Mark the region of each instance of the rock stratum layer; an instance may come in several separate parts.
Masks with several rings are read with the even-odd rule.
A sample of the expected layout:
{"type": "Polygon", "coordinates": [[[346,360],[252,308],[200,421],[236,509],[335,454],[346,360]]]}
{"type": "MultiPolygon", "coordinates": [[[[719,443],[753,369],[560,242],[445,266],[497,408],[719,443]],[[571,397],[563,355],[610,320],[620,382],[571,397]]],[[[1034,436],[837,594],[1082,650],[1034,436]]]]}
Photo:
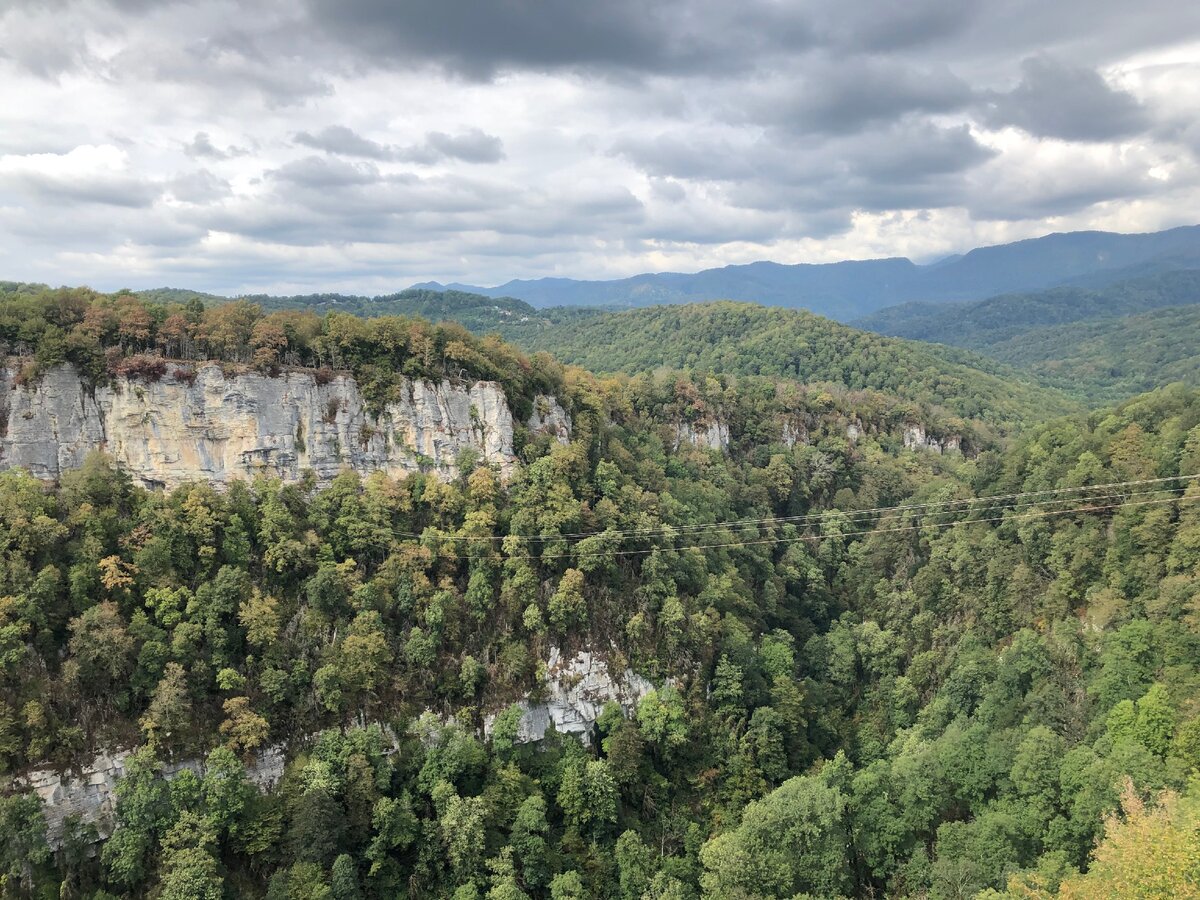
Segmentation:
{"type": "MultiPolygon", "coordinates": [[[[546,681],[537,698],[517,701],[522,713],[516,737],[518,743],[540,742],[550,729],[589,742],[597,720],[607,702],[616,702],[631,716],[640,700],[655,686],[647,679],[628,669],[614,672],[601,654],[585,649],[568,658],[557,648],[551,648],[546,663],[546,681]]],[[[91,761],[72,771],[49,768],[35,768],[7,781],[8,790],[31,791],[41,800],[47,824],[47,840],[56,849],[62,846],[68,817],[76,817],[80,825],[94,826],[101,841],[111,835],[115,822],[116,784],[125,774],[126,763],[133,750],[101,749],[91,761]]],[[[281,743],[267,748],[247,762],[247,779],[261,791],[273,790],[282,777],[289,753],[281,743]]],[[[169,781],[186,769],[203,776],[206,764],[202,758],[186,758],[164,765],[163,776],[169,781]]],[[[434,736],[443,724],[429,711],[411,726],[418,735],[429,721],[434,736]]],[[[482,733],[491,735],[496,715],[486,716],[482,733]]],[[[389,726],[383,728],[393,747],[399,746],[389,726]]],[[[316,734],[298,742],[299,747],[315,738],[316,734]]]]}
{"type": "MultiPolygon", "coordinates": [[[[150,382],[120,379],[92,388],[69,366],[54,367],[29,386],[18,386],[12,368],[0,369],[0,468],[23,467],[40,478],[55,479],[76,466],[93,450],[104,450],[144,486],[170,488],[187,481],[206,481],[216,485],[264,474],[295,482],[309,469],[322,484],[348,468],[365,475],[379,470],[393,476],[422,470],[453,478],[461,451],[472,450],[507,476],[515,464],[512,414],[501,386],[492,382],[459,383],[405,380],[400,401],[388,404],[378,416],[372,415],[353,377],[340,373],[322,384],[312,371],[290,371],[274,377],[253,373],[226,374],[218,364],[205,364],[150,382]]],[[[558,440],[568,440],[569,418],[553,397],[538,397],[534,428],[548,425],[558,440]]]]}
{"type": "MultiPolygon", "coordinates": [[[[540,742],[552,726],[557,733],[575,735],[586,742],[590,741],[591,732],[606,703],[616,701],[629,715],[635,711],[639,702],[654,686],[649,680],[626,668],[623,672],[613,672],[603,657],[591,651],[582,650],[569,659],[557,648],[551,648],[546,665],[546,682],[541,696],[537,701],[527,698],[517,702],[521,712],[516,739],[517,743],[540,742]]],[[[495,722],[495,715],[485,719],[484,733],[490,735],[495,722]]]]}
{"type": "MultiPolygon", "coordinates": [[[[68,817],[74,817],[80,826],[94,826],[100,839],[108,839],[115,825],[116,783],[124,776],[126,762],[133,750],[100,751],[91,762],[76,771],[61,771],[50,768],[33,770],[12,780],[10,789],[31,791],[41,800],[47,827],[46,836],[51,848],[58,849],[63,845],[68,817]]],[[[273,788],[282,776],[286,764],[282,747],[270,747],[246,763],[246,774],[249,782],[264,791],[273,788]]],[[[182,771],[190,770],[203,777],[205,767],[204,760],[188,759],[164,766],[163,775],[169,781],[182,771]]]]}

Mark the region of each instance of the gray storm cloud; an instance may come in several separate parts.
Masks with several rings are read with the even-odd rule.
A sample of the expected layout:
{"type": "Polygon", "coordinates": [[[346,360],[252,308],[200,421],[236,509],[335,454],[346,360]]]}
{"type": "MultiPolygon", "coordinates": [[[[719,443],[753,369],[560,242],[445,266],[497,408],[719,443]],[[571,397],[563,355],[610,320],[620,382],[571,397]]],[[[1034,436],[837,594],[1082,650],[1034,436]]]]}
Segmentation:
{"type": "Polygon", "coordinates": [[[1153,0],[1134,8],[1106,0],[1045,5],[917,0],[908,3],[675,0],[607,3],[338,0],[244,4],[215,0],[162,4],[132,0],[16,1],[0,8],[0,71],[7,99],[0,114],[0,277],[94,282],[99,286],[177,282],[217,291],[295,287],[385,290],[428,278],[493,282],[550,273],[591,277],[772,258],[784,262],[904,254],[931,256],[989,242],[1084,226],[1139,231],[1181,223],[1200,198],[1200,147],[1187,97],[1200,61],[1200,8],[1153,0]]]}

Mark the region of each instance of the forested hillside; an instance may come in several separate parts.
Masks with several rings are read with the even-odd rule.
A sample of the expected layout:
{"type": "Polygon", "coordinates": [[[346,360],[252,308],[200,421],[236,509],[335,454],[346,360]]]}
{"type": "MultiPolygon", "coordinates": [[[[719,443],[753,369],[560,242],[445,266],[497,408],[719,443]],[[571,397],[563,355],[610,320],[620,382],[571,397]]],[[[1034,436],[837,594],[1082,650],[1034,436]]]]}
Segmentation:
{"type": "MultiPolygon", "coordinates": [[[[99,454],[52,486],[19,471],[0,472],[0,761],[7,778],[39,766],[72,767],[99,749],[138,746],[119,784],[111,837],[68,820],[62,844],[49,845],[40,801],[12,781],[0,795],[0,890],[11,896],[90,898],[419,898],[698,900],[815,897],[1103,897],[1130,885],[1184,897],[1200,888],[1200,467],[1200,392],[1173,386],[1103,411],[1033,424],[1001,445],[989,428],[911,398],[928,387],[907,368],[892,376],[910,398],[758,375],[648,374],[601,377],[421,320],[258,312],[250,305],[146,304],[132,297],[56,291],[5,300],[0,333],[34,380],[49,359],[74,358],[98,379],[152,379],[162,351],[277,372],[291,365],[347,367],[387,391],[386,373],[494,372],[516,398],[551,388],[572,414],[571,442],[526,434],[512,479],[466,460],[457,479],[342,475],[326,488],[267,480],[146,492],[99,454]],[[592,653],[648,682],[633,705],[608,704],[587,735],[522,740],[520,705],[546,696],[554,657],[592,653]],[[897,431],[915,420],[962,435],[967,454],[907,450],[897,431]],[[287,753],[282,780],[264,793],[250,781],[250,764],[269,746],[287,753]],[[728,452],[692,446],[680,427],[721,421],[729,432],[728,452]],[[179,763],[207,757],[201,772],[179,763]]],[[[844,345],[853,373],[903,366],[910,344],[874,339],[844,345]]],[[[678,310],[723,327],[743,322],[718,305],[678,310]]],[[[831,339],[859,333],[801,315],[831,339]]],[[[769,363],[769,329],[747,345],[769,363]]],[[[697,334],[675,319],[678,348],[697,334]]],[[[615,331],[612,353],[634,345],[615,331]]]]}
{"type": "Polygon", "coordinates": [[[282,310],[307,310],[320,314],[331,311],[345,312],[361,316],[413,316],[435,322],[455,321],[472,331],[481,334],[510,327],[536,328],[549,322],[548,318],[524,302],[507,297],[493,298],[450,290],[446,291],[410,289],[393,294],[371,297],[325,294],[290,296],[250,295],[241,299],[260,305],[267,312],[282,310]]]}
{"type": "Polygon", "coordinates": [[[1015,371],[966,353],[868,334],[801,310],[785,310],[732,301],[681,306],[668,306],[601,315],[547,328],[517,339],[529,350],[544,350],[565,361],[597,372],[642,372],[662,368],[773,376],[809,382],[832,382],[852,387],[885,391],[906,399],[940,405],[960,415],[977,418],[1005,427],[1069,410],[1073,404],[1061,395],[1023,379],[1015,371]]]}
{"type": "Polygon", "coordinates": [[[885,309],[852,323],[857,327],[889,335],[965,347],[986,353],[996,344],[1048,326],[1125,317],[1161,308],[1200,304],[1200,270],[1183,270],[1125,281],[1099,289],[1065,287],[1034,293],[1001,295],[977,302],[962,304],[911,303],[885,309]]]}
{"type": "Polygon", "coordinates": [[[857,324],[872,331],[966,347],[1033,375],[1039,380],[1090,403],[1112,402],[1178,379],[1194,385],[1200,377],[1200,362],[1196,350],[1200,337],[1200,271],[1182,271],[1129,281],[1099,290],[1064,288],[1037,294],[1001,296],[979,303],[951,307],[913,304],[885,310],[857,324]]]}
{"type": "Polygon", "coordinates": [[[1200,307],[1165,309],[1126,318],[1048,327],[997,344],[988,354],[1034,375],[1043,383],[1090,402],[1111,402],[1176,380],[1195,386],[1200,380],[1200,307]]]}

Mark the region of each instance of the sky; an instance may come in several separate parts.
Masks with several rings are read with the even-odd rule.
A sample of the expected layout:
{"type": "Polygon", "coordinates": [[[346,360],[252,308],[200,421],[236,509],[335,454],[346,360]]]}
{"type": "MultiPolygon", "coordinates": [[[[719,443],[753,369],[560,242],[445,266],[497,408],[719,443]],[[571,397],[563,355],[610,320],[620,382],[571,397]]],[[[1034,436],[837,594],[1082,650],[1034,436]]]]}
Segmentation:
{"type": "Polygon", "coordinates": [[[687,271],[764,259],[788,263],[903,256],[922,262],[977,246],[1072,230],[1151,231],[1200,221],[1200,4],[1166,0],[738,0],[294,0],[290,2],[110,0],[0,0],[0,279],[91,285],[102,290],[170,285],[224,293],[333,291],[383,294],[425,279],[495,285],[516,277],[616,278],[647,271],[687,271]]]}

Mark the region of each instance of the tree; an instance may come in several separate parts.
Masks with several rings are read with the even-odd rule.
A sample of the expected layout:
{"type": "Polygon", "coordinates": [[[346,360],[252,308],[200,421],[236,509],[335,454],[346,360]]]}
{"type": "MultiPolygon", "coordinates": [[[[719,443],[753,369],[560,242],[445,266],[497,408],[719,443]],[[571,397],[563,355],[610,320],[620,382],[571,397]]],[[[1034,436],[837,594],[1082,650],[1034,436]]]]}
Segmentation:
{"type": "Polygon", "coordinates": [[[151,744],[168,739],[174,734],[184,729],[190,723],[192,711],[185,670],[178,662],[168,662],[163,675],[156,687],[147,711],[139,721],[147,740],[151,744]]]}
{"type": "Polygon", "coordinates": [[[555,876],[551,881],[550,890],[551,900],[584,900],[588,896],[585,890],[581,876],[577,871],[572,870],[555,876]]]}
{"type": "Polygon", "coordinates": [[[359,882],[357,868],[351,855],[343,853],[336,858],[333,864],[331,874],[331,891],[333,900],[361,900],[362,894],[359,882]]]}
{"type": "Polygon", "coordinates": [[[269,736],[270,728],[267,720],[252,710],[248,697],[233,697],[224,702],[223,707],[226,717],[219,729],[229,748],[244,755],[251,753],[263,745],[269,736]]]}
{"type": "Polygon", "coordinates": [[[1165,686],[1161,684],[1154,684],[1137,702],[1137,712],[1136,721],[1133,727],[1133,736],[1144,746],[1158,756],[1165,756],[1171,744],[1175,728],[1175,714],[1165,686]]]}
{"type": "Polygon", "coordinates": [[[641,900],[648,888],[654,873],[654,866],[650,852],[636,831],[628,830],[620,835],[615,846],[615,857],[619,872],[620,889],[623,900],[641,900]]]}
{"type": "Polygon", "coordinates": [[[168,788],[160,773],[160,764],[152,747],[144,747],[126,758],[124,774],[114,789],[117,798],[115,831],[102,847],[101,858],[110,878],[118,884],[130,887],[140,885],[147,876],[147,858],[159,838],[174,823],[174,813],[168,788]]]}
{"type": "Polygon", "coordinates": [[[129,634],[116,604],[110,600],[87,609],[82,615],[71,620],[69,626],[71,634],[68,648],[76,665],[80,686],[90,693],[101,693],[119,681],[131,669],[134,640],[129,634]]]}
{"type": "Polygon", "coordinates": [[[239,612],[239,621],[246,632],[246,640],[253,647],[259,650],[266,650],[275,639],[280,627],[279,601],[275,597],[267,595],[256,589],[249,598],[242,603],[239,612]]]}
{"type": "Polygon", "coordinates": [[[371,862],[370,875],[377,875],[391,853],[406,848],[416,840],[420,831],[420,825],[412,810],[412,802],[409,794],[405,793],[398,798],[382,797],[376,801],[372,814],[372,825],[374,836],[367,851],[367,857],[371,862]]]}
{"type": "Polygon", "coordinates": [[[525,883],[534,887],[545,885],[550,875],[549,868],[548,845],[546,839],[549,827],[546,817],[546,804],[540,794],[533,794],[522,802],[513,823],[510,840],[525,883]]]}
{"type": "Polygon", "coordinates": [[[456,883],[461,885],[479,876],[485,844],[484,824],[486,811],[483,800],[478,797],[462,798],[451,788],[444,792],[445,799],[440,803],[439,823],[446,852],[456,883]]]}
{"type": "Polygon", "coordinates": [[[659,690],[652,689],[642,698],[637,710],[637,719],[642,735],[661,749],[664,754],[668,754],[686,744],[688,737],[687,720],[682,698],[674,686],[668,685],[659,690]]]}
{"type": "Polygon", "coordinates": [[[164,900],[223,900],[225,894],[217,860],[213,854],[216,842],[213,824],[204,817],[192,812],[184,812],[163,838],[162,847],[162,878],[159,896],[164,900]]]}
{"type": "Polygon", "coordinates": [[[1194,772],[1200,772],[1200,717],[1196,717],[1183,724],[1180,728],[1175,738],[1173,752],[1194,772]]]}
{"type": "Polygon", "coordinates": [[[548,604],[549,620],[561,633],[580,623],[586,611],[586,603],[583,593],[585,580],[583,572],[577,569],[568,569],[561,578],[557,587],[548,604]]]}
{"type": "Polygon", "coordinates": [[[46,839],[46,825],[43,815],[41,801],[35,793],[0,795],[0,892],[7,896],[8,888],[14,888],[13,895],[20,889],[29,890],[33,884],[34,869],[51,859],[51,851],[46,839]]]}
{"type": "Polygon", "coordinates": [[[701,882],[707,896],[719,900],[752,896],[786,898],[807,892],[826,897],[846,892],[851,881],[847,856],[846,797],[820,775],[793,777],[761,800],[747,805],[739,826],[716,837],[705,844],[700,854],[704,869],[701,882]]]}
{"type": "Polygon", "coordinates": [[[232,750],[226,747],[219,747],[210,752],[206,760],[201,786],[201,791],[208,820],[212,823],[217,836],[227,835],[236,840],[240,839],[247,818],[247,814],[256,796],[256,789],[247,779],[245,768],[232,750]]]}

